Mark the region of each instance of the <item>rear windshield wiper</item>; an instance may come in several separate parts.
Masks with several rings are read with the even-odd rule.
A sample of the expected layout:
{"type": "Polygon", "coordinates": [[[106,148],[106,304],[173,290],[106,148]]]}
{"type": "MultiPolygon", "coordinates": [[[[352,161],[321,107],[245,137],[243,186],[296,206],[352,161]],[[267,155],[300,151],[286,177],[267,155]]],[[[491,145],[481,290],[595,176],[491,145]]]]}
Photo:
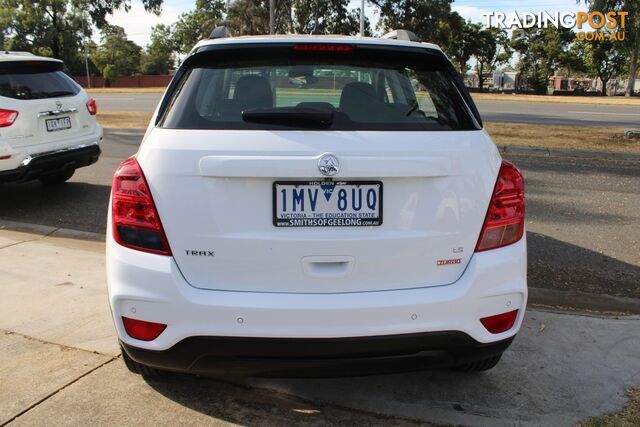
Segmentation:
{"type": "Polygon", "coordinates": [[[325,110],[312,108],[286,107],[276,107],[274,108],[268,108],[250,109],[242,111],[242,119],[247,122],[264,123],[268,123],[288,126],[319,127],[329,127],[333,121],[333,112],[329,110],[325,110]]]}

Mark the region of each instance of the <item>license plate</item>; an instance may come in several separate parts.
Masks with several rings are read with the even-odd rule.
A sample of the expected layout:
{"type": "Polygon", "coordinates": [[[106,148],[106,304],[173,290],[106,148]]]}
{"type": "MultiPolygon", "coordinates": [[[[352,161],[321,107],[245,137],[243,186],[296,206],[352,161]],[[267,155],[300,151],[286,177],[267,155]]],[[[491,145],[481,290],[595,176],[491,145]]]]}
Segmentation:
{"type": "Polygon", "coordinates": [[[72,128],[70,117],[64,117],[62,118],[50,119],[46,120],[46,128],[48,132],[60,131],[72,128]]]}
{"type": "Polygon", "coordinates": [[[383,186],[381,181],[281,181],[273,183],[273,224],[278,227],[312,227],[335,226],[378,226],[382,224],[382,206],[383,186]]]}

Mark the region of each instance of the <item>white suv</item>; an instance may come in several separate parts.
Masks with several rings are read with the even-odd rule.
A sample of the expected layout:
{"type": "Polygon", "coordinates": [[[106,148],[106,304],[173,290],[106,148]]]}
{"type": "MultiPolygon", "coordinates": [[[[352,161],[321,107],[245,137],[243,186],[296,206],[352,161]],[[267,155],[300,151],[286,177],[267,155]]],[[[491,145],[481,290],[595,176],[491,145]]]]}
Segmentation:
{"type": "Polygon", "coordinates": [[[181,66],[157,109],[138,153],[118,167],[113,182],[107,234],[107,266],[110,303],[125,362],[132,371],[148,375],[165,371],[275,375],[355,374],[445,366],[471,371],[493,368],[520,328],[527,300],[523,177],[515,166],[502,160],[458,74],[438,46],[410,41],[336,36],[288,36],[284,37],[223,37],[200,42],[181,66]]]}
{"type": "Polygon", "coordinates": [[[96,123],[97,106],[94,100],[89,98],[83,89],[63,72],[63,61],[19,52],[0,52],[0,183],[8,181],[25,181],[37,179],[46,184],[58,184],[70,179],[76,169],[96,162],[100,154],[99,144],[103,136],[102,128],[96,123]]]}

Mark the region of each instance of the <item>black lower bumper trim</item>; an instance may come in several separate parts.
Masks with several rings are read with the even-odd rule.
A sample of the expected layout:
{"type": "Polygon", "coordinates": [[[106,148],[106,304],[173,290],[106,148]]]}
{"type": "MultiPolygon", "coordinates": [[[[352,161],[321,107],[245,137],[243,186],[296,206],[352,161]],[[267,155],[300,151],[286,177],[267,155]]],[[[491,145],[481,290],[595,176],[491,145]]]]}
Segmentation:
{"type": "Polygon", "coordinates": [[[7,182],[12,181],[23,182],[39,178],[39,177],[91,165],[97,161],[101,153],[101,148],[96,144],[70,150],[51,153],[37,156],[32,159],[27,166],[22,166],[16,169],[5,171],[0,171],[0,182],[7,182]]]}
{"type": "Polygon", "coordinates": [[[120,342],[123,348],[134,361],[156,368],[171,371],[210,374],[276,376],[301,376],[306,377],[356,375],[405,371],[455,366],[495,356],[504,352],[512,342],[512,338],[489,344],[481,344],[462,332],[453,331],[367,337],[314,339],[286,338],[207,337],[201,336],[186,338],[167,350],[157,351],[143,349],[120,342]]]}

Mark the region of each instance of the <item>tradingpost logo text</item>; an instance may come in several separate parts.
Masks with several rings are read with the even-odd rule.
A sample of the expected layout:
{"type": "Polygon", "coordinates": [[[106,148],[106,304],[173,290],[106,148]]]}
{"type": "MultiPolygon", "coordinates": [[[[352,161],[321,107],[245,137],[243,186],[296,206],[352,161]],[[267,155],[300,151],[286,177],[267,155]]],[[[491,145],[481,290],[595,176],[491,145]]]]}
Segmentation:
{"type": "Polygon", "coordinates": [[[598,41],[610,40],[623,41],[626,35],[625,31],[628,13],[624,11],[598,12],[561,12],[549,13],[545,11],[539,12],[513,12],[509,14],[502,12],[483,12],[485,28],[489,27],[505,29],[549,28],[547,27],[577,29],[576,36],[577,40],[598,41]]]}

